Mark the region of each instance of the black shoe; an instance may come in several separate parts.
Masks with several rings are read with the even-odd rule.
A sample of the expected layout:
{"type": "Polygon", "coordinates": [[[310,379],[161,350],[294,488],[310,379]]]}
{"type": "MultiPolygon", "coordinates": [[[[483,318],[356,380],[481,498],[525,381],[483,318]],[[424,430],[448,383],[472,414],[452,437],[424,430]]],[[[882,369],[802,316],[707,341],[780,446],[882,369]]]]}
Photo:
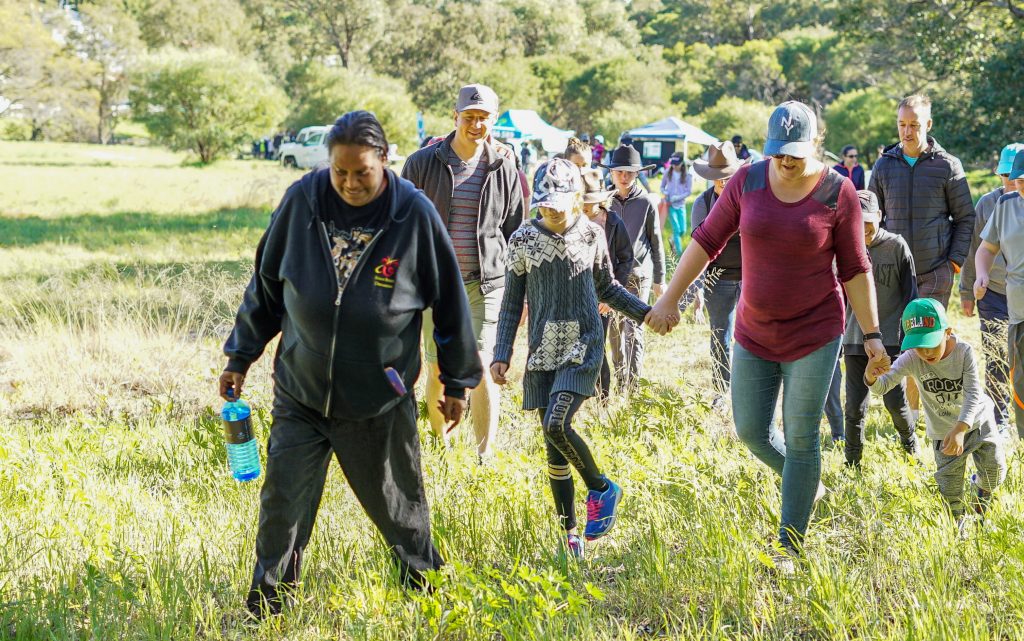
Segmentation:
{"type": "Polygon", "coordinates": [[[268,617],[280,615],[285,607],[292,607],[296,603],[293,595],[294,585],[281,583],[278,587],[268,590],[269,594],[260,589],[252,589],[246,597],[246,607],[250,616],[256,623],[268,617]]]}

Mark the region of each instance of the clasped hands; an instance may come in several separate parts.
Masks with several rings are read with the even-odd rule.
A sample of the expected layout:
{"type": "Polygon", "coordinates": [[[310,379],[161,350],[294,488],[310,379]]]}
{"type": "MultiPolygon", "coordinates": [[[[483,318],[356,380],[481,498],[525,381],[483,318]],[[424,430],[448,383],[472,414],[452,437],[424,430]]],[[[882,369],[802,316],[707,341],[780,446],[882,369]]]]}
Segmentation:
{"type": "Polygon", "coordinates": [[[866,366],[867,380],[872,384],[879,377],[888,372],[891,368],[891,361],[880,339],[872,339],[864,342],[865,353],[868,358],[867,368],[866,366]]]}

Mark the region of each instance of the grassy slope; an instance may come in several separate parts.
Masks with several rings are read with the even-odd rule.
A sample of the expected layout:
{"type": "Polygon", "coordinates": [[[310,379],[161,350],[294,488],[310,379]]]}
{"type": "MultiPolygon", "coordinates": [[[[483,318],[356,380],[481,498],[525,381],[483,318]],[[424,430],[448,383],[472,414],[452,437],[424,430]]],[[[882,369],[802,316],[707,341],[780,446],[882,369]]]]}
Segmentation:
{"type": "MultiPolygon", "coordinates": [[[[762,556],[775,528],[779,499],[775,480],[732,436],[728,418],[708,409],[709,361],[705,329],[691,325],[650,343],[647,386],[629,403],[602,410],[588,403],[579,421],[602,462],[627,491],[621,522],[580,567],[558,557],[540,434],[533,418],[520,413],[515,385],[503,400],[499,456],[493,466],[478,468],[466,443],[444,454],[424,435],[424,463],[438,544],[451,563],[433,596],[409,596],[395,586],[387,556],[337,471],[332,472],[308,559],[307,578],[298,611],[250,632],[240,628],[239,605],[252,563],[259,484],[239,485],[226,476],[212,383],[222,361],[218,351],[250,269],[251,255],[273,203],[298,174],[261,163],[226,162],[204,171],[180,166],[180,157],[150,149],[0,144],[0,412],[0,577],[0,638],[51,639],[399,639],[631,639],[644,637],[778,639],[1018,639],[1024,631],[1024,550],[1020,519],[1024,496],[1017,457],[987,525],[966,542],[956,541],[930,478],[931,454],[917,467],[900,456],[877,406],[873,410],[864,472],[850,473],[830,445],[824,453],[824,480],[834,491],[817,510],[809,539],[809,568],[792,580],[776,581],[762,556]]],[[[269,357],[254,366],[249,387],[261,434],[269,429],[269,357]]],[[[960,333],[979,346],[976,321],[952,314],[960,333]]]]}

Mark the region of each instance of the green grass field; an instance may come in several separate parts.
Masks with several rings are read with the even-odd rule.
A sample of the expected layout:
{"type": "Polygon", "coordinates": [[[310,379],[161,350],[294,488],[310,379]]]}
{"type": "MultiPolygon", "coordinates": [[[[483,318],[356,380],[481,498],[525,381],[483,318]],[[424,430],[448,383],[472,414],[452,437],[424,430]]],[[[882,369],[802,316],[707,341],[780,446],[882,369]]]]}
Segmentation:
{"type": "MultiPolygon", "coordinates": [[[[238,484],[227,475],[214,381],[224,362],[219,350],[249,274],[255,246],[276,200],[299,174],[262,162],[225,161],[204,170],[185,165],[181,156],[150,148],[0,143],[0,496],[0,639],[148,640],[225,639],[765,639],[1018,639],[1024,637],[1024,489],[1017,455],[986,524],[960,542],[931,479],[932,457],[927,446],[918,466],[901,455],[879,404],[872,410],[863,472],[844,469],[841,452],[824,443],[823,479],[833,491],[817,508],[808,538],[807,563],[793,578],[779,578],[769,569],[766,544],[774,538],[779,507],[777,481],[732,434],[729,418],[708,407],[710,364],[705,327],[685,323],[670,337],[650,339],[647,382],[633,400],[604,409],[587,403],[579,421],[605,469],[627,492],[614,534],[592,546],[582,565],[560,557],[539,426],[520,410],[516,385],[504,397],[498,456],[492,466],[478,467],[468,442],[442,453],[424,429],[424,466],[437,543],[450,564],[433,579],[440,589],[431,595],[407,593],[397,585],[390,559],[336,468],[331,474],[310,550],[298,607],[253,629],[242,626],[242,602],[253,564],[259,483],[238,484]]],[[[247,387],[261,438],[269,431],[270,358],[255,365],[247,387]]],[[[980,347],[976,320],[951,313],[960,335],[980,347]]],[[[521,349],[513,369],[522,372],[521,349]]]]}

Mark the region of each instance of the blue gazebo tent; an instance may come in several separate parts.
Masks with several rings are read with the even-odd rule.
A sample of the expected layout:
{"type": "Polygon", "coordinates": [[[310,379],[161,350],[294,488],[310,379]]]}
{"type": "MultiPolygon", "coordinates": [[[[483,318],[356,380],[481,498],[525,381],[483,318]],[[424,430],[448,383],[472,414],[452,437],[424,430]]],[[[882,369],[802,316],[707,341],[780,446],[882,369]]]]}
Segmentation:
{"type": "Polygon", "coordinates": [[[718,139],[697,127],[675,117],[670,117],[624,132],[621,136],[632,138],[635,146],[641,154],[645,162],[664,163],[676,149],[676,143],[682,141],[684,158],[688,157],[688,144],[693,143],[706,146],[716,143],[718,139]]]}
{"type": "Polygon", "coordinates": [[[543,120],[535,110],[507,110],[499,116],[492,130],[493,135],[500,138],[522,142],[539,139],[544,150],[550,153],[556,153],[564,151],[569,138],[574,134],[574,130],[563,130],[553,126],[543,120]]]}

